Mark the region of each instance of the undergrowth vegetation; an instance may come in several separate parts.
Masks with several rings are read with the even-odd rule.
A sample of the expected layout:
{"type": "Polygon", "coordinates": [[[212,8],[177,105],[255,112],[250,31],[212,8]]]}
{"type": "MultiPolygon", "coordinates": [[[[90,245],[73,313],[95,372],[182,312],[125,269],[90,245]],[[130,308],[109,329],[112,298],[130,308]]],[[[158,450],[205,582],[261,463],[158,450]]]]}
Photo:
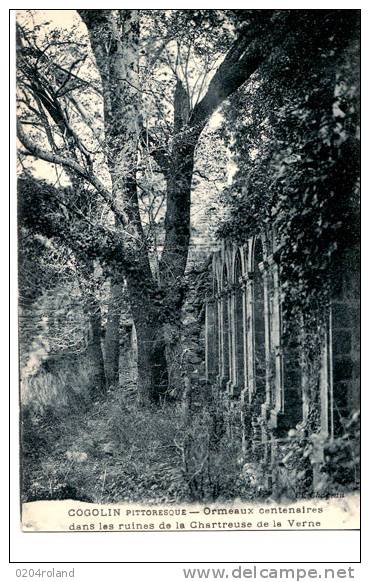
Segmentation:
{"type": "Polygon", "coordinates": [[[42,372],[34,382],[40,389],[41,400],[36,396],[21,408],[22,459],[22,501],[46,499],[76,499],[100,503],[125,502],[150,502],[173,503],[209,499],[225,500],[248,497],[247,478],[243,481],[238,434],[231,438],[226,427],[220,427],[215,419],[212,406],[193,413],[190,425],[185,425],[182,405],[178,403],[166,403],[159,407],[138,408],[130,386],[109,391],[107,396],[90,405],[76,395],[56,400],[55,393],[66,389],[66,381],[61,372],[54,376],[50,402],[47,404],[44,396],[51,384],[50,373],[42,372]]]}
{"type": "Polygon", "coordinates": [[[136,409],[135,405],[126,400],[124,390],[108,394],[108,399],[97,401],[84,412],[78,406],[67,409],[63,406],[44,409],[42,413],[35,414],[31,405],[24,407],[22,416],[23,468],[23,500],[72,498],[95,502],[138,501],[144,497],[148,500],[171,501],[185,497],[181,475],[181,460],[175,444],[180,428],[180,416],[176,409],[168,410],[169,406],[158,409],[136,409]]]}
{"type": "Polygon", "coordinates": [[[268,468],[272,478],[272,488],[266,487],[266,471],[261,470],[261,463],[253,463],[253,459],[241,454],[241,433],[236,411],[226,415],[213,400],[192,413],[190,423],[180,403],[166,403],[159,407],[137,408],[133,387],[129,385],[108,391],[107,396],[89,405],[83,397],[83,387],[79,391],[67,389],[68,384],[61,371],[56,375],[43,371],[32,382],[41,390],[21,409],[22,465],[22,501],[61,499],[75,499],[98,503],[130,502],[169,503],[208,501],[252,500],[271,497],[275,499],[297,499],[312,496],[312,477],[313,465],[320,464],[322,468],[315,490],[321,497],[356,489],[359,482],[359,416],[356,412],[345,425],[341,436],[335,440],[315,434],[308,437],[304,426],[299,425],[281,445],[276,441],[273,464],[268,468]]]}

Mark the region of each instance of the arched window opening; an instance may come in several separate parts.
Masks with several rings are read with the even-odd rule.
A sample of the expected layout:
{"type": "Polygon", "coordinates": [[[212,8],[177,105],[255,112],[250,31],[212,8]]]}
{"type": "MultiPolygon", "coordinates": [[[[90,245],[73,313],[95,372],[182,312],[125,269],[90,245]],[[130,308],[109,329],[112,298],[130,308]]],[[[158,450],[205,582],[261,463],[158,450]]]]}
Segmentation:
{"type": "Polygon", "coordinates": [[[205,333],[206,363],[206,376],[209,381],[213,382],[216,378],[218,374],[218,318],[217,289],[217,281],[214,276],[213,283],[213,290],[212,297],[206,301],[205,333]]]}
{"type": "Polygon", "coordinates": [[[236,284],[235,297],[235,314],[236,336],[236,343],[235,347],[236,351],[236,378],[237,384],[241,390],[244,388],[245,380],[244,346],[244,321],[243,298],[243,291],[242,284],[239,280],[242,275],[241,257],[239,251],[236,256],[235,271],[235,280],[236,284]]]}
{"type": "Polygon", "coordinates": [[[296,326],[290,325],[288,333],[285,332],[282,340],[283,344],[283,400],[282,405],[284,414],[287,420],[289,419],[289,427],[294,428],[302,419],[303,412],[302,405],[302,371],[300,357],[299,330],[296,326]]]}
{"type": "Polygon", "coordinates": [[[261,268],[263,261],[263,250],[261,240],[257,239],[255,244],[254,259],[254,295],[253,299],[254,305],[254,354],[255,376],[255,389],[259,394],[265,389],[266,383],[266,349],[265,326],[264,299],[264,283],[261,268]]]}

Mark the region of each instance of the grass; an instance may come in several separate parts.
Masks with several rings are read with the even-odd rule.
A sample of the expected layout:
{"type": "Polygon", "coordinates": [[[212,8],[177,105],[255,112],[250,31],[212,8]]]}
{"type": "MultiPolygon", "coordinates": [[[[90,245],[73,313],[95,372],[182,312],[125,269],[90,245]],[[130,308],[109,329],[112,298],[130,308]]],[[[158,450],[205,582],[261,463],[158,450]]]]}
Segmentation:
{"type": "Polygon", "coordinates": [[[166,403],[159,407],[138,408],[136,401],[134,384],[127,380],[125,386],[110,390],[105,398],[92,404],[88,403],[88,386],[86,370],[82,367],[81,373],[75,373],[72,384],[69,372],[53,374],[49,371],[41,373],[29,383],[29,396],[22,408],[22,501],[48,499],[76,499],[99,503],[127,502],[174,503],[202,500],[227,500],[250,496],[246,483],[240,480],[240,443],[235,434],[231,435],[227,429],[218,426],[216,435],[210,409],[205,405],[191,415],[185,427],[182,405],[178,403],[166,403]]]}
{"type": "Polygon", "coordinates": [[[74,498],[102,503],[122,501],[174,502],[187,499],[187,489],[182,472],[181,450],[176,443],[181,436],[181,409],[177,406],[168,404],[156,409],[138,409],[122,388],[110,392],[104,401],[96,402],[92,407],[64,406],[44,407],[43,413],[36,406],[36,413],[30,405],[24,408],[22,417],[23,467],[22,474],[23,500],[74,498]]]}

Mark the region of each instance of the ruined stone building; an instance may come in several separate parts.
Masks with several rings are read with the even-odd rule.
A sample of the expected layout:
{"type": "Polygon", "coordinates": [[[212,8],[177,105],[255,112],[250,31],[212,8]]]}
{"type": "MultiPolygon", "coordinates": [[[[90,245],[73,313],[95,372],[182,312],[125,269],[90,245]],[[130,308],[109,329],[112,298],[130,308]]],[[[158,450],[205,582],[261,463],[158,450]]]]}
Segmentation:
{"type": "Polygon", "coordinates": [[[317,331],[317,360],[312,367],[306,366],[298,338],[291,334],[289,338],[284,337],[284,328],[281,287],[279,281],[279,266],[275,260],[274,242],[267,237],[251,238],[241,247],[224,243],[218,251],[213,253],[212,265],[213,291],[206,304],[206,376],[226,408],[238,412],[242,438],[242,446],[245,459],[262,460],[267,468],[266,478],[272,478],[268,468],[273,461],[277,451],[275,444],[287,440],[289,434],[298,427],[304,428],[308,437],[317,436],[317,449],[311,457],[313,487],[318,479],[325,455],[324,444],[332,441],[343,433],[345,422],[360,407],[359,368],[359,285],[356,264],[349,255],[347,263],[338,268],[330,307],[325,323],[317,331]]]}

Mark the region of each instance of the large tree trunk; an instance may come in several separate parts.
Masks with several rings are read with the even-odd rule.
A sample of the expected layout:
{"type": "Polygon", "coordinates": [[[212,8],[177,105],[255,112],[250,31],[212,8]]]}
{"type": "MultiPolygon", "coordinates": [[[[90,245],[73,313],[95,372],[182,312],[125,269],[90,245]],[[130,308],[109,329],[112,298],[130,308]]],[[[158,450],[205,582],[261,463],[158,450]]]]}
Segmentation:
{"type": "MultiPolygon", "coordinates": [[[[128,224],[122,233],[126,257],[121,257],[137,334],[138,350],[138,381],[141,401],[149,400],[157,401],[165,396],[168,386],[166,359],[179,350],[176,344],[180,335],[181,309],[184,297],[183,278],[186,268],[190,236],[191,187],[194,163],[194,151],[206,119],[189,130],[190,112],[188,108],[189,99],[182,82],[178,78],[174,98],[174,137],[171,154],[165,158],[167,166],[164,170],[167,186],[167,203],[165,223],[166,236],[160,266],[158,296],[153,295],[157,285],[153,280],[139,210],[136,179],[137,155],[141,101],[139,88],[139,16],[136,10],[80,10],[80,14],[86,24],[96,61],[102,80],[107,151],[107,161],[112,181],[112,191],[115,201],[128,219],[128,224]]],[[[179,381],[179,375],[174,373],[175,383],[179,381]]]]}
{"type": "Polygon", "coordinates": [[[151,402],[158,403],[166,399],[168,380],[165,352],[165,344],[161,337],[161,326],[141,321],[140,319],[134,323],[137,335],[138,365],[138,393],[139,403],[144,405],[151,402]]]}
{"type": "Polygon", "coordinates": [[[157,403],[165,398],[168,386],[168,379],[163,328],[162,300],[158,300],[158,289],[152,282],[142,277],[142,269],[139,269],[127,279],[127,289],[132,315],[134,321],[137,339],[138,397],[141,404],[152,402],[157,403]]]}
{"type": "MultiPolygon", "coordinates": [[[[127,281],[129,297],[137,334],[138,348],[138,391],[140,401],[144,403],[153,400],[158,400],[158,373],[160,356],[158,331],[160,327],[153,317],[151,294],[155,286],[151,271],[139,209],[136,179],[139,130],[140,97],[139,84],[139,13],[135,10],[80,10],[79,12],[87,27],[92,48],[101,77],[104,102],[104,117],[107,151],[107,160],[112,182],[112,192],[115,202],[127,218],[127,225],[124,230],[116,221],[117,228],[121,230],[124,254],[121,258],[124,275],[127,281]]],[[[120,263],[120,258],[116,256],[116,261],[120,263]]]]}
{"type": "Polygon", "coordinates": [[[120,346],[120,319],[122,308],[122,303],[123,283],[122,274],[120,273],[111,276],[110,291],[110,298],[108,308],[107,321],[105,339],[105,367],[107,383],[107,387],[117,386],[119,382],[119,368],[120,346]]]}
{"type": "Polygon", "coordinates": [[[167,179],[167,205],[165,223],[166,234],[165,243],[160,265],[161,281],[172,293],[175,285],[180,282],[185,272],[190,238],[190,223],[191,189],[194,161],[195,144],[186,142],[176,145],[173,152],[173,165],[167,179]]]}

